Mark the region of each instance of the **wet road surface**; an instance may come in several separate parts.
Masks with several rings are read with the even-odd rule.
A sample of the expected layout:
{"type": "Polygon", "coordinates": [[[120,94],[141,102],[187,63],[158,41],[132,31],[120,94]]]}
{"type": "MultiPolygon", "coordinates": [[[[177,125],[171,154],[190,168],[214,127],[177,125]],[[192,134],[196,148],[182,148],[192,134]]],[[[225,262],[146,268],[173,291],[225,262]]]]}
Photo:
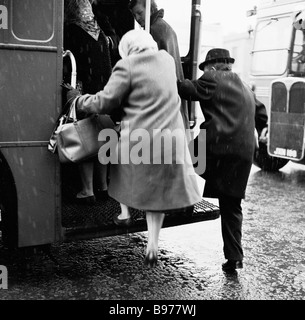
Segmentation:
{"type": "Polygon", "coordinates": [[[266,173],[253,166],[247,190],[247,197],[243,203],[244,220],[243,227],[244,268],[233,275],[227,275],[222,272],[220,264],[224,262],[220,229],[220,219],[172,228],[161,229],[158,267],[149,270],[143,265],[144,253],[147,237],[146,232],[94,240],[52,245],[51,250],[59,265],[55,264],[48,255],[41,253],[35,255],[16,257],[0,246],[0,265],[6,265],[8,269],[8,290],[0,290],[0,300],[22,299],[37,300],[45,299],[125,300],[305,300],[305,166],[290,163],[278,173],[266,173]]]}

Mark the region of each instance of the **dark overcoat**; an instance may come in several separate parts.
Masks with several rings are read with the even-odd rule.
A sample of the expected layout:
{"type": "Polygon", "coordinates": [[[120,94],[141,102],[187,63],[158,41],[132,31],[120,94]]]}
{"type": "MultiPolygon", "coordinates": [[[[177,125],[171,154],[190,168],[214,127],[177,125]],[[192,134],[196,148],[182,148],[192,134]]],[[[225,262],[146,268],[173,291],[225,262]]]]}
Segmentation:
{"type": "MultiPolygon", "coordinates": [[[[176,69],[177,79],[182,80],[184,79],[184,74],[182,66],[177,36],[175,32],[171,26],[163,19],[164,15],[164,10],[162,9],[152,14],[150,24],[150,32],[153,38],[156,42],[158,46],[159,50],[165,50],[174,58],[175,64],[176,69]]],[[[187,102],[186,100],[181,100],[181,111],[184,123],[186,128],[189,128],[189,116],[187,102]]]]}
{"type": "Polygon", "coordinates": [[[177,35],[171,26],[163,19],[164,15],[164,10],[162,9],[151,15],[151,21],[150,32],[153,38],[156,42],[160,51],[162,49],[169,53],[174,59],[176,68],[177,76],[179,80],[184,80],[184,75],[181,62],[181,58],[179,50],[177,35]]]}
{"type": "MultiPolygon", "coordinates": [[[[109,44],[104,34],[101,31],[98,41],[91,36],[79,26],[75,24],[65,25],[64,38],[64,50],[70,50],[76,59],[77,73],[77,78],[82,84],[82,92],[93,94],[103,89],[109,78],[112,72],[111,57],[109,48],[109,44]]],[[[70,65],[65,63],[65,75],[64,73],[65,82],[70,83],[71,70],[70,65]]]]}
{"type": "Polygon", "coordinates": [[[236,73],[229,71],[207,71],[197,80],[191,82],[187,80],[179,86],[179,91],[182,96],[190,97],[194,100],[200,100],[202,111],[205,117],[205,122],[201,125],[201,129],[206,129],[206,170],[203,176],[206,180],[204,196],[211,197],[219,197],[219,195],[227,195],[239,198],[244,198],[248,179],[252,165],[255,147],[255,138],[254,134],[255,128],[260,132],[267,124],[267,116],[265,106],[256,99],[253,92],[240,78],[236,73]],[[216,89],[210,90],[211,84],[216,84],[216,89]]]}
{"type": "Polygon", "coordinates": [[[78,102],[78,109],[85,112],[107,114],[117,109],[122,109],[122,124],[118,146],[119,164],[111,164],[110,177],[110,182],[108,190],[109,195],[119,202],[136,209],[155,211],[162,211],[189,207],[200,201],[202,197],[199,191],[185,136],[185,130],[180,110],[180,100],[177,90],[174,60],[165,50],[152,53],[139,53],[118,61],[108,82],[104,89],[95,95],[83,95],[78,102]],[[163,147],[152,148],[153,144],[159,140],[161,134],[164,130],[175,131],[179,134],[171,147],[167,149],[163,147]],[[131,157],[132,153],[139,144],[143,146],[138,151],[143,160],[138,164],[131,157]],[[170,163],[164,162],[165,150],[170,152],[171,159],[170,163]],[[146,135],[131,139],[131,135],[141,132],[146,135]],[[130,164],[124,164],[121,157],[127,155],[130,164]]]}

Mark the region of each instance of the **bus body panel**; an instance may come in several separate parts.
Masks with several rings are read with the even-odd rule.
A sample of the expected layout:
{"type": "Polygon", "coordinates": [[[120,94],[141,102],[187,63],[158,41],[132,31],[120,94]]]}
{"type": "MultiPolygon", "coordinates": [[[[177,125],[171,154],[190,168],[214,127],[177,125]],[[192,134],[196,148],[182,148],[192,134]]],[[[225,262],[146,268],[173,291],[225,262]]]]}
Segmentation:
{"type": "Polygon", "coordinates": [[[18,247],[47,244],[52,243],[59,239],[59,235],[55,235],[60,229],[56,218],[60,215],[60,192],[59,183],[51,183],[49,182],[59,181],[56,170],[57,164],[57,160],[53,155],[46,151],[46,146],[40,147],[29,147],[7,148],[1,149],[12,171],[17,192],[18,210],[18,247]]]}
{"type": "MultiPolygon", "coordinates": [[[[2,120],[0,131],[0,149],[7,162],[12,173],[17,193],[18,227],[18,246],[21,247],[51,243],[61,238],[61,229],[59,224],[61,211],[60,202],[60,167],[57,158],[48,151],[47,146],[49,138],[61,109],[62,54],[63,40],[63,0],[17,0],[5,1],[1,3],[7,6],[9,14],[8,30],[0,30],[0,91],[1,101],[0,116],[2,120]]],[[[4,214],[15,214],[9,211],[4,214]]]]}
{"type": "Polygon", "coordinates": [[[267,0],[262,0],[260,4],[260,8],[257,12],[257,19],[272,17],[289,13],[290,14],[296,11],[304,9],[304,0],[273,0],[275,1],[267,0]]]}
{"type": "Polygon", "coordinates": [[[263,77],[265,78],[257,79],[255,80],[254,87],[255,94],[259,101],[261,101],[266,107],[269,106],[270,98],[270,82],[274,80],[276,78],[272,77],[263,77]]]}
{"type": "Polygon", "coordinates": [[[32,51],[16,49],[2,49],[0,57],[1,79],[1,98],[5,103],[0,112],[2,113],[0,131],[1,143],[16,142],[44,142],[48,141],[59,112],[60,105],[54,108],[58,102],[57,96],[58,84],[53,80],[57,78],[57,71],[58,61],[57,52],[52,52],[32,51]]]}

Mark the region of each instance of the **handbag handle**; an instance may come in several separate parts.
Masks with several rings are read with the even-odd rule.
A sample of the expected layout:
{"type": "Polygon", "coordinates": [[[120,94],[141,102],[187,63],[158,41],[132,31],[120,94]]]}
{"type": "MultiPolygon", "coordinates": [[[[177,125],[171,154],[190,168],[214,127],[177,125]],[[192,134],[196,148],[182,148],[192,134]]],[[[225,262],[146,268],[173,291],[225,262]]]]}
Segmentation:
{"type": "Polygon", "coordinates": [[[67,114],[66,121],[67,123],[68,119],[71,119],[72,117],[73,122],[77,122],[76,109],[77,101],[79,98],[80,97],[76,97],[72,102],[71,106],[68,113],[67,114]]]}

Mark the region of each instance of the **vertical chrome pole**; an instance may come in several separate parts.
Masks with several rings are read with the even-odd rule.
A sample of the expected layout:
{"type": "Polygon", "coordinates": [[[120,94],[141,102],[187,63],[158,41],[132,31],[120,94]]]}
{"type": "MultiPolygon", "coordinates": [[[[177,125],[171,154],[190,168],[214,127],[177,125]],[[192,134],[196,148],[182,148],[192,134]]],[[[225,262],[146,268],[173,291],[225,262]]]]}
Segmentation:
{"type": "Polygon", "coordinates": [[[151,8],[151,0],[146,0],[146,4],[145,17],[145,31],[150,32],[150,24],[151,8]]]}

